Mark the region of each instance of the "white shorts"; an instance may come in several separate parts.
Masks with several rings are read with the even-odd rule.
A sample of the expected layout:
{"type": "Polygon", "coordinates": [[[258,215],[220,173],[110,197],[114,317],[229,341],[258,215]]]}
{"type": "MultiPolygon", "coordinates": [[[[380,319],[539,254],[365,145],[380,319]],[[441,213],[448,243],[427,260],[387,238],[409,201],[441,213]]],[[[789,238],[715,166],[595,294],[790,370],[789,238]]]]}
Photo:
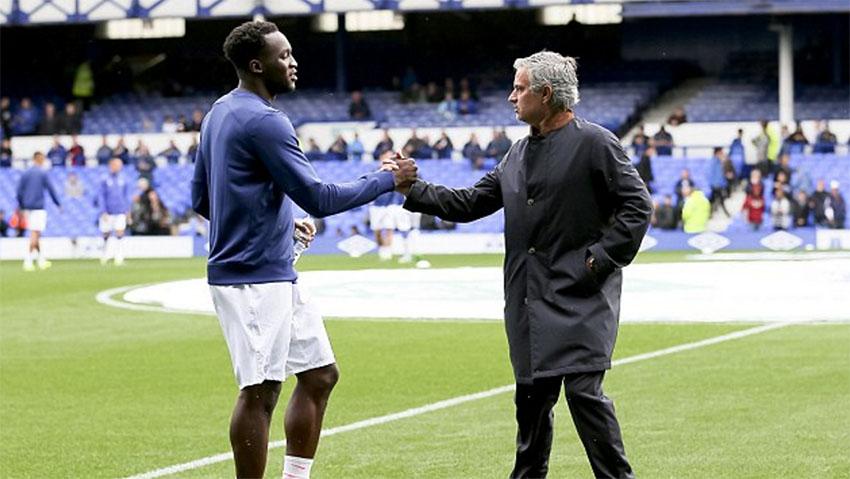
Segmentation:
{"type": "Polygon", "coordinates": [[[267,283],[224,286],[210,285],[211,294],[230,354],[237,382],[240,389],[269,380],[283,381],[289,376],[335,363],[335,359],[328,336],[318,309],[302,297],[298,285],[290,282],[267,283]]]}
{"type": "Polygon", "coordinates": [[[407,232],[413,229],[419,229],[421,220],[421,213],[415,213],[404,209],[402,205],[393,205],[389,207],[392,212],[394,218],[395,228],[396,229],[401,232],[407,232]]]}
{"type": "Polygon", "coordinates": [[[99,228],[102,234],[110,233],[112,231],[123,232],[126,228],[126,214],[117,214],[113,215],[109,214],[104,214],[100,216],[99,223],[99,228]]]}
{"type": "Polygon", "coordinates": [[[28,230],[33,231],[40,232],[45,231],[47,219],[47,212],[43,209],[39,209],[37,210],[25,210],[24,213],[26,220],[28,230]]]}
{"type": "Polygon", "coordinates": [[[395,229],[395,224],[393,216],[389,206],[369,206],[369,215],[370,227],[373,231],[384,230],[391,230],[395,229]]]}

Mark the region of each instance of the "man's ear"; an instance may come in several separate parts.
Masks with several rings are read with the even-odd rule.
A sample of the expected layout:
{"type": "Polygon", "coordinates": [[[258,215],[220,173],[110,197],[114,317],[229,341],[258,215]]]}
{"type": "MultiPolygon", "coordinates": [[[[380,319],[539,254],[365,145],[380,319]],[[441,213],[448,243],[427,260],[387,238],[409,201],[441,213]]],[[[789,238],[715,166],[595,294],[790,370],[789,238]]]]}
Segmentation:
{"type": "Polygon", "coordinates": [[[541,91],[542,101],[545,104],[549,103],[553,96],[553,89],[550,85],[546,84],[548,85],[544,85],[541,91]]]}
{"type": "Polygon", "coordinates": [[[254,59],[249,62],[248,69],[249,73],[259,74],[263,73],[263,68],[262,63],[258,60],[254,59]]]}

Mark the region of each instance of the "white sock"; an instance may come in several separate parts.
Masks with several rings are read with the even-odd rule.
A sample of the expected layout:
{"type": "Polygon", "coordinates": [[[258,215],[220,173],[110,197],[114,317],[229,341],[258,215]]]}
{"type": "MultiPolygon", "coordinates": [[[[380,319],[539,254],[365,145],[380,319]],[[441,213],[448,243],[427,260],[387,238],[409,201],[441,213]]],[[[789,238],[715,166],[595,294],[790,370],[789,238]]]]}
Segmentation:
{"type": "Polygon", "coordinates": [[[123,237],[116,237],[115,244],[115,260],[117,263],[121,263],[124,261],[123,246],[124,240],[123,242],[123,237]]]}
{"type": "Polygon", "coordinates": [[[310,470],[313,463],[313,459],[310,459],[286,455],[285,458],[282,479],[309,479],[310,475],[310,470]]]}
{"type": "Polygon", "coordinates": [[[41,265],[46,263],[46,260],[43,255],[41,250],[39,249],[37,253],[37,263],[41,265]]]}
{"type": "Polygon", "coordinates": [[[104,239],[101,260],[102,263],[106,263],[108,261],[109,257],[109,237],[105,238],[104,239]]]}
{"type": "Polygon", "coordinates": [[[390,259],[392,258],[392,251],[390,246],[380,246],[378,250],[378,254],[379,258],[383,260],[390,259]]]}
{"type": "Polygon", "coordinates": [[[24,264],[27,265],[33,265],[32,250],[27,249],[27,252],[24,259],[24,264]]]}

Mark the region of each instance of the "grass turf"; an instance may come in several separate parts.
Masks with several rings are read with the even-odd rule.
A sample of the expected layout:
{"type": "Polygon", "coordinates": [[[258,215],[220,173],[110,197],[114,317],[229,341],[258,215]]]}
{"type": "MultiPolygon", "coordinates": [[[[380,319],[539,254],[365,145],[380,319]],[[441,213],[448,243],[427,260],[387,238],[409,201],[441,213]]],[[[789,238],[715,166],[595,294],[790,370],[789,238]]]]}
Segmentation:
{"type": "MultiPolygon", "coordinates": [[[[133,261],[123,268],[101,268],[96,261],[58,261],[49,272],[24,274],[18,262],[0,263],[0,477],[108,477],[125,476],[228,451],[227,424],[236,391],[225,346],[216,321],[212,317],[128,311],[110,308],[93,302],[97,291],[125,285],[203,276],[203,260],[133,261]]],[[[793,326],[726,343],[615,368],[606,381],[606,390],[616,401],[629,454],[641,477],[847,477],[850,473],[846,452],[850,437],[850,325],[793,326]]],[[[501,323],[350,322],[329,320],[328,326],[343,375],[333,396],[324,427],[332,427],[510,383],[511,377],[501,323]]],[[[510,393],[322,440],[316,477],[504,477],[510,468],[514,431],[510,393]]],[[[677,325],[622,325],[616,356],[625,357],[748,327],[728,324],[677,325]]],[[[591,477],[563,401],[559,405],[551,477],[591,477]]],[[[304,257],[301,270],[386,267],[372,258],[304,257]]],[[[500,256],[428,257],[435,267],[498,265],[500,256]]],[[[178,477],[232,477],[232,463],[226,462],[184,473],[178,477]]],[[[642,254],[638,261],[677,261],[683,254],[642,254]]],[[[267,477],[279,477],[281,449],[271,453],[267,477]]],[[[274,420],[273,439],[281,439],[282,403],[274,420]]]]}

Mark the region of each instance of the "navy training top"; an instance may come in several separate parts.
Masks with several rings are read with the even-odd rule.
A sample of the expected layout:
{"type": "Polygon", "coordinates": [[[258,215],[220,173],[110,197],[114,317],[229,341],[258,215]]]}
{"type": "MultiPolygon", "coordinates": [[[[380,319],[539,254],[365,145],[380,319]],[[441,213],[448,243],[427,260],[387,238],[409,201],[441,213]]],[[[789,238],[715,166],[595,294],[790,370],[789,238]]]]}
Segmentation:
{"type": "Polygon", "coordinates": [[[53,202],[58,206],[60,206],[58,195],[48,178],[47,172],[39,166],[33,166],[23,173],[19,181],[16,193],[16,198],[20,209],[25,210],[40,210],[45,208],[45,202],[44,197],[45,193],[49,193],[53,202]]]}
{"type": "Polygon", "coordinates": [[[394,189],[394,178],[392,172],[373,172],[347,183],[335,184],[323,183],[300,149],[294,129],[288,117],[266,100],[246,90],[236,89],[217,100],[203,120],[192,187],[193,210],[210,220],[209,236],[208,283],[214,285],[223,285],[294,281],[298,278],[293,266],[293,223],[292,200],[311,216],[324,217],[371,202],[381,194],[394,189]]]}

